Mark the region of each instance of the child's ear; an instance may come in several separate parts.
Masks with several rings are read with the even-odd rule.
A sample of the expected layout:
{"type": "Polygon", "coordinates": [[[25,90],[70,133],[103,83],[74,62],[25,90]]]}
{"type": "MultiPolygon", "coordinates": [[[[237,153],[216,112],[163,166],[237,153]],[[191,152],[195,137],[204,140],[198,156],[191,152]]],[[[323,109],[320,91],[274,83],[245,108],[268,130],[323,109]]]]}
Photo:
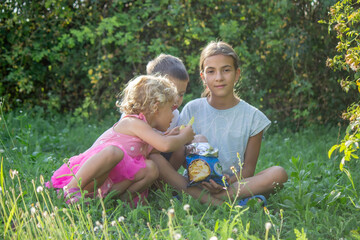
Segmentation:
{"type": "Polygon", "coordinates": [[[202,81],[204,85],[206,85],[205,78],[203,72],[200,72],[200,76],[202,81]]]}
{"type": "Polygon", "coordinates": [[[236,71],[236,75],[235,78],[236,76],[236,81],[234,82],[237,82],[239,80],[241,73],[240,67],[239,69],[238,67],[236,71]]]}
{"type": "Polygon", "coordinates": [[[159,110],[159,102],[156,102],[153,107],[154,111],[153,112],[154,114],[158,114],[159,110]]]}

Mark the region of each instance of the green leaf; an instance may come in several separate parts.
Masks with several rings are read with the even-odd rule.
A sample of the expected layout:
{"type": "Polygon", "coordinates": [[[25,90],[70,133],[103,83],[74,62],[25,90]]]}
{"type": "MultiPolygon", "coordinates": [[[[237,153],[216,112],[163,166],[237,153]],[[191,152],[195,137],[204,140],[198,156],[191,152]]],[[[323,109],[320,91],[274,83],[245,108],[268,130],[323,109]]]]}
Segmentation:
{"type": "Polygon", "coordinates": [[[219,220],[217,220],[215,224],[214,231],[216,232],[219,227],[219,220]]]}
{"type": "Polygon", "coordinates": [[[335,145],[331,147],[328,153],[329,158],[331,158],[332,153],[337,149],[339,148],[339,145],[335,145]]]}
{"type": "Polygon", "coordinates": [[[342,172],[343,170],[343,169],[345,161],[345,157],[343,157],[340,163],[339,167],[342,172]]]}

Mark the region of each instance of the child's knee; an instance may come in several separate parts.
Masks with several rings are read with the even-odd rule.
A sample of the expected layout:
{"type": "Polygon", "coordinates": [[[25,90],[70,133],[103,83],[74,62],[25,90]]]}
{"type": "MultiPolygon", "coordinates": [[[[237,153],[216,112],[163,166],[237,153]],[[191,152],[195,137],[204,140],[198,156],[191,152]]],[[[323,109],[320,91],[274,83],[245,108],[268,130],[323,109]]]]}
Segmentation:
{"type": "Polygon", "coordinates": [[[147,160],[146,163],[146,176],[148,179],[155,180],[159,177],[159,170],[157,166],[153,161],[149,160],[147,160]]]}
{"type": "Polygon", "coordinates": [[[107,146],[102,150],[105,157],[109,162],[116,164],[120,162],[123,159],[124,155],[123,151],[119,148],[115,146],[107,146]]]}
{"type": "Polygon", "coordinates": [[[272,174],[274,177],[276,179],[273,181],[279,184],[282,184],[286,182],[288,180],[288,176],[284,168],[280,166],[273,166],[272,169],[272,174]]]}

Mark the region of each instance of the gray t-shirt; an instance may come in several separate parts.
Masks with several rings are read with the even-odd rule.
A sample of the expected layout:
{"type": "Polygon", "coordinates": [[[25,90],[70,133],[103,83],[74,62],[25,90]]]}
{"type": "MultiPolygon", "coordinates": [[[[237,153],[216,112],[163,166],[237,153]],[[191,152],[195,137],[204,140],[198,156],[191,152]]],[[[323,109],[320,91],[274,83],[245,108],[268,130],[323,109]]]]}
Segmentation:
{"type": "Polygon", "coordinates": [[[235,106],[229,109],[221,110],[215,109],[208,103],[206,98],[199,98],[187,103],[181,112],[180,117],[180,124],[186,125],[193,115],[194,117],[193,129],[195,133],[204,135],[212,146],[219,149],[219,160],[223,168],[223,172],[231,176],[233,174],[230,168],[233,166],[239,171],[239,159],[236,157],[238,152],[243,162],[244,156],[249,137],[254,136],[264,130],[264,133],[271,123],[271,122],[261,111],[242,100],[235,106]]]}

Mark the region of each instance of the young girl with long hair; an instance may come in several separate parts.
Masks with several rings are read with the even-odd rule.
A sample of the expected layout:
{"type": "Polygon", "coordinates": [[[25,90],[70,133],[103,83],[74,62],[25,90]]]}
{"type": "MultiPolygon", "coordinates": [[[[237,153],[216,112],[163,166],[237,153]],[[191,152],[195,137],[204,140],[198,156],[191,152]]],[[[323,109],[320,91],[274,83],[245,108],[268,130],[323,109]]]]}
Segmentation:
{"type": "Polygon", "coordinates": [[[254,175],[256,166],[258,159],[263,134],[272,122],[259,110],[238,97],[234,91],[234,87],[240,76],[239,58],[233,48],[227,43],[220,41],[212,41],[203,50],[200,57],[200,75],[205,88],[203,97],[189,102],[183,109],[180,116],[180,124],[186,124],[193,116],[195,120],[193,126],[194,132],[205,136],[211,145],[219,149],[219,160],[222,166],[223,171],[227,176],[229,185],[227,194],[223,187],[211,180],[208,182],[203,182],[202,186],[210,192],[212,197],[220,199],[226,199],[229,194],[233,198],[245,199],[239,205],[246,204],[249,198],[256,197],[266,202],[265,196],[273,192],[278,187],[282,187],[287,180],[287,173],[281,166],[273,166],[254,175]]]}

